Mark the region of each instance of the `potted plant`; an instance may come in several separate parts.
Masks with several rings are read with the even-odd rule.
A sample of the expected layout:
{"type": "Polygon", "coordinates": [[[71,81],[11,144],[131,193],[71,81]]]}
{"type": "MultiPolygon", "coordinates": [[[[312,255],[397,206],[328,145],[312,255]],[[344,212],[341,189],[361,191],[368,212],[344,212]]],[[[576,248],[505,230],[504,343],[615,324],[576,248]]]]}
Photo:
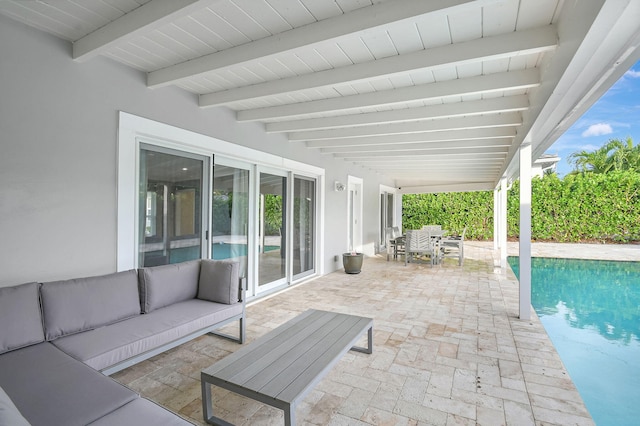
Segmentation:
{"type": "Polygon", "coordinates": [[[359,253],[354,251],[350,251],[352,252],[343,253],[343,264],[345,273],[350,274],[357,274],[361,272],[363,261],[363,253],[359,253]]]}

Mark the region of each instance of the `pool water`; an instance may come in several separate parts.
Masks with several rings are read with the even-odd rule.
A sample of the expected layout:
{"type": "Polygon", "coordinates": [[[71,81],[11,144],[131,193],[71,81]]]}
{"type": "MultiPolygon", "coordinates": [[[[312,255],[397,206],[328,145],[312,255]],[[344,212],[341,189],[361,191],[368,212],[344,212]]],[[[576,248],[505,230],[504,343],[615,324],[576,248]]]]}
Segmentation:
{"type": "MultiPolygon", "coordinates": [[[[615,425],[640,425],[640,262],[622,262],[564,259],[532,258],[532,304],[593,418],[598,426],[615,425]]],[[[509,263],[517,277],[519,270],[517,257],[509,257],[509,263]]]]}
{"type": "MultiPolygon", "coordinates": [[[[247,255],[247,244],[225,243],[213,243],[212,246],[212,258],[218,260],[238,257],[247,255]]],[[[275,250],[280,249],[280,246],[272,245],[267,245],[264,247],[264,251],[267,252],[275,250]]]]}

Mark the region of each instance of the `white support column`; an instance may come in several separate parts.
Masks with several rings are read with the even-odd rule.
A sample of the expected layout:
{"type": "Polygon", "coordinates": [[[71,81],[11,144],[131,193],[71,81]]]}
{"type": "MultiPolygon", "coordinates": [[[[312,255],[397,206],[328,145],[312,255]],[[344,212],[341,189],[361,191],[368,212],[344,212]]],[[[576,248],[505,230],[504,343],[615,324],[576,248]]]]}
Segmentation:
{"type": "Polygon", "coordinates": [[[493,232],[493,247],[494,251],[497,251],[499,247],[499,237],[500,239],[499,230],[500,213],[499,198],[499,194],[498,187],[496,187],[493,192],[493,199],[494,203],[493,216],[494,221],[493,232]]]}
{"type": "Polygon", "coordinates": [[[507,195],[507,181],[506,177],[503,177],[500,182],[501,187],[500,190],[500,216],[499,231],[500,239],[499,243],[500,251],[500,267],[504,269],[507,267],[507,195]]]}
{"type": "Polygon", "coordinates": [[[532,147],[530,143],[526,142],[520,148],[520,221],[519,244],[519,316],[521,320],[529,320],[531,309],[531,198],[531,183],[532,147]]]}

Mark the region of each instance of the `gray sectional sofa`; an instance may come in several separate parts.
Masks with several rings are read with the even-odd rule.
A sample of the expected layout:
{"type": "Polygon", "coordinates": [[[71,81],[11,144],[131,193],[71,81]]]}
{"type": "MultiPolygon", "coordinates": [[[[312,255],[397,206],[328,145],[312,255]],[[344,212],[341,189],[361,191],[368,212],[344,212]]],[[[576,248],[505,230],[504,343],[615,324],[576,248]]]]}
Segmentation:
{"type": "Polygon", "coordinates": [[[239,337],[221,335],[243,343],[244,339],[245,316],[244,285],[238,274],[238,263],[229,261],[201,260],[127,271],[101,276],[43,283],[30,283],[17,286],[0,288],[0,425],[185,425],[189,423],[108,377],[108,375],[176,346],[205,333],[213,333],[218,328],[233,321],[239,321],[239,337]]]}

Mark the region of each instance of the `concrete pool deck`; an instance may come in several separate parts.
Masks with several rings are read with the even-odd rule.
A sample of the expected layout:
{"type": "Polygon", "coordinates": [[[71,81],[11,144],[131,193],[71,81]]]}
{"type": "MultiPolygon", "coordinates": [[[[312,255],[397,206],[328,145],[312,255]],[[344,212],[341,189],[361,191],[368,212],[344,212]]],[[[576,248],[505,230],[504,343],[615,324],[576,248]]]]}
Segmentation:
{"type": "MultiPolygon", "coordinates": [[[[247,309],[247,340],[251,341],[306,310],[312,308],[372,317],[374,321],[374,350],[372,355],[349,352],[307,396],[295,412],[300,425],[594,425],[590,415],[535,312],[529,322],[518,319],[518,284],[511,270],[495,267],[497,259],[492,243],[470,241],[465,244],[465,264],[459,268],[455,259],[446,259],[444,264],[432,268],[428,265],[388,261],[381,256],[366,258],[362,272],[356,275],[334,272],[253,303],[247,309]]],[[[212,336],[201,337],[114,375],[115,379],[195,423],[203,425],[200,392],[200,371],[241,347],[237,344],[212,336]]],[[[284,420],[281,411],[214,387],[213,404],[221,418],[239,425],[282,425],[284,420]]],[[[536,243],[533,248],[534,254],[543,256],[638,260],[640,246],[568,245],[551,245],[536,243]]],[[[517,243],[509,243],[509,255],[517,255],[517,243]]]]}

